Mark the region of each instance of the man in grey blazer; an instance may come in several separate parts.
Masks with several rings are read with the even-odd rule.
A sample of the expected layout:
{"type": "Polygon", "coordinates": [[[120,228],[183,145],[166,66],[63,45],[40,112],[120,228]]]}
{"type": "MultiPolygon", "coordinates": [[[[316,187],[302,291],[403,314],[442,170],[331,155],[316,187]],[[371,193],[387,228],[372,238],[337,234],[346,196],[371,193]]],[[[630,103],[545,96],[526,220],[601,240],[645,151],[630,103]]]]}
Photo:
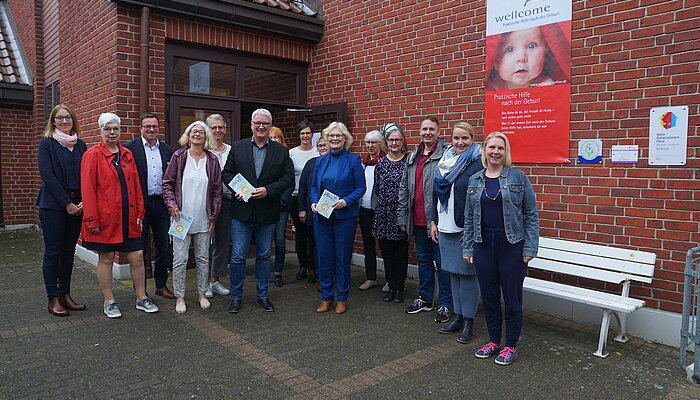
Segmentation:
{"type": "Polygon", "coordinates": [[[162,186],[163,176],[173,152],[171,147],[158,139],[159,127],[159,121],[156,115],[152,113],[144,113],[140,119],[140,128],[141,136],[124,144],[134,154],[144,199],[145,211],[145,216],[142,227],[144,247],[144,255],[149,244],[147,239],[149,231],[153,231],[153,239],[155,251],[155,265],[153,271],[153,275],[155,283],[155,294],[170,299],[175,299],[174,294],[166,287],[169,258],[169,242],[168,233],[170,222],[170,218],[162,196],[162,186]]]}
{"type": "Polygon", "coordinates": [[[231,207],[232,227],[232,253],[230,267],[230,282],[231,300],[228,312],[237,313],[240,309],[246,270],[246,259],[251,237],[255,233],[256,262],[255,269],[255,277],[258,303],[264,311],[273,312],[274,308],[268,297],[268,285],[271,265],[270,254],[275,227],[280,215],[280,197],[283,192],[294,185],[294,173],[293,164],[286,147],[269,139],[269,135],[272,124],[272,115],[268,110],[260,108],[254,111],[251,118],[252,137],[240,140],[233,144],[222,173],[223,182],[232,189],[231,182],[237,174],[241,174],[255,189],[247,202],[233,190],[234,196],[231,207]]]}

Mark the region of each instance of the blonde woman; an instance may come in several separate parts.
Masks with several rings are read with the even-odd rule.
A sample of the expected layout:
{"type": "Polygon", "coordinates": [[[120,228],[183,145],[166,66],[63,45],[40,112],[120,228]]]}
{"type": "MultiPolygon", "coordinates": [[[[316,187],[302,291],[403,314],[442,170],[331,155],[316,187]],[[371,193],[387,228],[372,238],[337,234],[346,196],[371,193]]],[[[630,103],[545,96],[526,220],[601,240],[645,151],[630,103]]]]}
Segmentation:
{"type": "Polygon", "coordinates": [[[197,274],[198,298],[201,309],[207,309],[211,306],[206,296],[209,285],[208,273],[210,236],[214,230],[221,206],[223,196],[220,165],[218,159],[210,150],[216,147],[216,141],[208,126],[203,121],[195,121],[186,128],[179,141],[182,147],[174,153],[163,179],[163,197],[172,220],[179,220],[181,212],[194,218],[184,239],[173,237],[173,281],[174,293],[177,299],[175,309],[177,313],[186,313],[185,289],[186,268],[190,243],[194,241],[194,252],[197,274]]]}
{"type": "Polygon", "coordinates": [[[48,311],[55,316],[69,316],[69,310],[83,310],[87,307],[74,301],[70,295],[70,287],[76,243],[80,233],[83,210],[80,182],[80,167],[82,158],[87,149],[86,144],[78,137],[80,130],[78,121],[73,111],[67,105],[59,104],[52,111],[47,123],[43,138],[39,141],[38,164],[42,183],[36,203],[38,207],[45,247],[42,268],[48,303],[48,311]]]}

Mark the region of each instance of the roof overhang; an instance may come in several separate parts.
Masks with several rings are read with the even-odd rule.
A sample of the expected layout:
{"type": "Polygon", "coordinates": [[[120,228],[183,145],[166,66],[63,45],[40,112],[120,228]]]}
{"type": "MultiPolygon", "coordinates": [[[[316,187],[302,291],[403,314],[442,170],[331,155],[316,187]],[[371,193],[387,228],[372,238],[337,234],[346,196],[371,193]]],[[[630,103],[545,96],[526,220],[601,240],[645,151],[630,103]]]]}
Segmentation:
{"type": "Polygon", "coordinates": [[[23,84],[18,84],[4,83],[0,82],[0,105],[23,106],[32,106],[34,94],[31,86],[23,84]]]}
{"type": "Polygon", "coordinates": [[[160,10],[193,17],[217,21],[243,27],[270,32],[314,42],[318,42],[322,38],[324,26],[323,21],[317,18],[297,14],[279,9],[242,0],[109,0],[115,3],[150,7],[156,10],[160,10]]]}

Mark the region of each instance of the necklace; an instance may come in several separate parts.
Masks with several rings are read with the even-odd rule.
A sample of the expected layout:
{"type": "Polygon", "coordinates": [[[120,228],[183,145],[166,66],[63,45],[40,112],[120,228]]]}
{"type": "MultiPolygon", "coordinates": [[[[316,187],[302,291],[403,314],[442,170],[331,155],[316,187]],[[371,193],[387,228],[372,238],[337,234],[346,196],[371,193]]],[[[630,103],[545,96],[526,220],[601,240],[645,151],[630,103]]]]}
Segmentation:
{"type": "Polygon", "coordinates": [[[484,188],[484,195],[489,199],[493,201],[497,201],[496,200],[501,192],[500,188],[494,197],[489,196],[489,195],[486,188],[484,188]]]}

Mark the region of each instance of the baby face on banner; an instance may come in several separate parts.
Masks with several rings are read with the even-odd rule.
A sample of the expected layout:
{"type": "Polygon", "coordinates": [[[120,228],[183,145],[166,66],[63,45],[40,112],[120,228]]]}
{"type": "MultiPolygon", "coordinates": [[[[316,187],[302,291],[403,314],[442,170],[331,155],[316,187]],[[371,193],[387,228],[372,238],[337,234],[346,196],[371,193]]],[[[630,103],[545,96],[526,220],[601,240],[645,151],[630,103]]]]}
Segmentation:
{"type": "Polygon", "coordinates": [[[543,72],[549,49],[539,27],[535,27],[515,31],[504,34],[499,50],[499,58],[495,66],[499,76],[503,81],[505,89],[527,88],[534,84],[553,83],[553,79],[543,72]]]}

